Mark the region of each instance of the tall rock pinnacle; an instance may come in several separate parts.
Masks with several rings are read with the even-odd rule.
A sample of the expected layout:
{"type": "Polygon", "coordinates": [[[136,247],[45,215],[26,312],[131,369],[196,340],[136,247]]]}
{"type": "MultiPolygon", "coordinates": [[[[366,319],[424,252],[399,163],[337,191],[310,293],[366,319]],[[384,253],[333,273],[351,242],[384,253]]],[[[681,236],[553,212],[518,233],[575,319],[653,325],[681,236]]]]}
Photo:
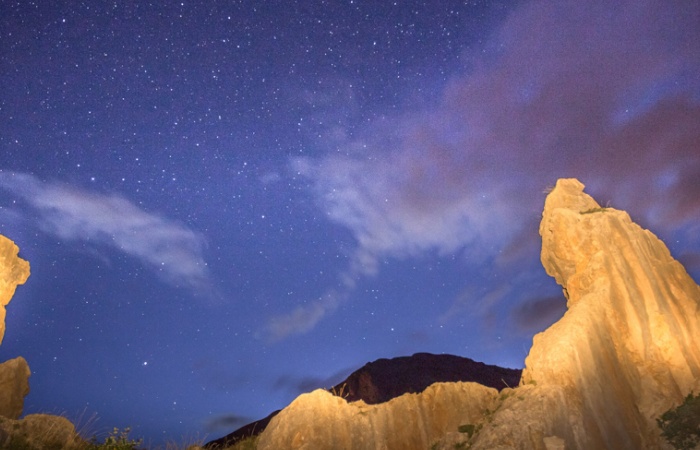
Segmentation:
{"type": "Polygon", "coordinates": [[[700,289],[680,263],[673,259],[667,247],[652,233],[633,223],[627,212],[602,207],[583,191],[584,185],[574,179],[560,180],[546,200],[540,231],[542,238],[541,260],[547,272],[564,288],[568,309],[563,318],[535,337],[520,384],[535,383],[539,386],[557,385],[565,388],[567,395],[579,405],[581,422],[570,429],[574,442],[581,448],[654,448],[659,445],[655,419],[693,390],[700,388],[700,289]]]}
{"type": "Polygon", "coordinates": [[[542,241],[541,259],[546,271],[562,286],[568,309],[560,320],[534,338],[520,385],[514,392],[521,401],[506,400],[471,443],[474,449],[514,448],[525,449],[669,449],[655,421],[665,411],[679,404],[688,393],[700,387],[700,288],[654,234],[633,223],[626,212],[601,206],[583,191],[585,185],[574,179],[561,179],[546,199],[540,230],[542,241]]]}

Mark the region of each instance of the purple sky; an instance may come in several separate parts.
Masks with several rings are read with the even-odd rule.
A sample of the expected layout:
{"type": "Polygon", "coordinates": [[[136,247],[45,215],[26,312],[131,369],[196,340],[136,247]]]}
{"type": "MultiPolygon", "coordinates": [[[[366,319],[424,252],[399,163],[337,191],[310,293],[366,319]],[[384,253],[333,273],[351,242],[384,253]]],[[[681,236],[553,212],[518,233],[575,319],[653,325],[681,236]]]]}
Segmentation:
{"type": "Polygon", "coordinates": [[[700,5],[685,1],[433,2],[180,2],[167,6],[144,3],[3,3],[0,13],[0,232],[17,242],[33,273],[10,305],[0,360],[23,354],[33,371],[25,411],[99,415],[98,430],[129,426],[153,444],[189,436],[212,439],[284,406],[303,391],[332,385],[368,361],[420,352],[450,353],[508,367],[522,367],[533,336],[561,316],[566,306],[560,290],[540,266],[538,227],[546,190],[560,177],[577,177],[600,203],[628,211],[633,219],[662,238],[695,279],[700,279],[700,5]]]}

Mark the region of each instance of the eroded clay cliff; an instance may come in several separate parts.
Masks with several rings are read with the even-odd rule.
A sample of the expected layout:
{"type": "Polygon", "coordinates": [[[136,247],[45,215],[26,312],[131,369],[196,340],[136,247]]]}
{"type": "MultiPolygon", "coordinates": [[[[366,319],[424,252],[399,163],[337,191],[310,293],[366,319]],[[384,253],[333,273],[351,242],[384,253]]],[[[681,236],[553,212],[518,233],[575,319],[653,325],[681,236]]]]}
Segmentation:
{"type": "Polygon", "coordinates": [[[519,387],[502,391],[500,395],[482,386],[456,383],[438,383],[421,394],[408,394],[381,405],[348,404],[323,392],[300,397],[271,421],[261,438],[259,448],[318,449],[330,448],[398,449],[453,448],[458,443],[477,449],[668,449],[654,420],[666,410],[680,403],[689,392],[700,390],[700,288],[655,235],[632,222],[627,212],[602,207],[583,191],[584,185],[574,179],[560,180],[546,199],[540,230],[542,238],[542,262],[546,270],[562,286],[568,309],[559,321],[535,337],[519,387]],[[428,393],[441,392],[440,398],[428,393]],[[450,399],[447,407],[442,399],[450,399]]]}
{"type": "MultiPolygon", "coordinates": [[[[0,235],[0,344],[4,338],[5,330],[6,306],[10,301],[15,292],[17,285],[23,284],[28,278],[30,271],[28,262],[18,257],[19,250],[15,243],[4,236],[0,235]]],[[[29,392],[28,380],[30,372],[27,362],[21,357],[0,364],[0,416],[15,419],[21,415],[24,403],[24,398],[29,392]]]]}
{"type": "Polygon", "coordinates": [[[9,303],[15,292],[17,285],[22,285],[30,275],[29,262],[18,257],[19,250],[13,241],[0,234],[0,343],[2,342],[5,332],[6,305],[9,303]]]}
{"type": "Polygon", "coordinates": [[[426,449],[439,438],[463,424],[477,421],[487,409],[491,408],[497,403],[498,391],[472,382],[435,383],[420,394],[405,394],[388,402],[376,405],[367,405],[362,401],[348,402],[323,390],[301,395],[275,417],[261,435],[258,444],[258,449],[346,449],[350,450],[385,449],[426,449]]]}

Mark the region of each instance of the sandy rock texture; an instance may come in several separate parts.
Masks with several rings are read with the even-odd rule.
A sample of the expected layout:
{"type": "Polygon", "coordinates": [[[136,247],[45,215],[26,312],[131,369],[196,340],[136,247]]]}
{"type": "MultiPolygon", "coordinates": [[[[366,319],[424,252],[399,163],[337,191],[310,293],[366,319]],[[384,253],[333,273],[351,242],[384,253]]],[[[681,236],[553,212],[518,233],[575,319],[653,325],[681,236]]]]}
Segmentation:
{"type": "Polygon", "coordinates": [[[634,224],[626,212],[601,206],[583,191],[585,185],[574,179],[562,179],[547,197],[540,229],[542,240],[541,260],[547,272],[563,287],[568,309],[562,319],[535,337],[518,390],[522,393],[523,401],[507,403],[472,441],[473,449],[504,448],[546,449],[556,445],[569,449],[661,449],[670,448],[661,437],[655,419],[668,409],[681,403],[685,395],[700,387],[700,288],[654,234],[634,224]]]}
{"type": "MultiPolygon", "coordinates": [[[[29,366],[24,358],[19,357],[0,364],[0,416],[15,419],[21,415],[24,404],[24,397],[29,393],[29,386],[28,379],[30,375],[29,366]]],[[[10,301],[15,292],[17,285],[23,284],[29,276],[30,271],[28,262],[18,257],[19,248],[12,241],[4,236],[0,235],[0,343],[2,342],[5,332],[6,306],[10,301]]]]}
{"type": "Polygon", "coordinates": [[[258,450],[287,449],[351,449],[355,450],[386,449],[428,449],[432,443],[451,430],[457,430],[460,425],[476,422],[487,409],[494,407],[498,398],[498,391],[472,382],[435,383],[420,394],[405,394],[388,402],[376,405],[368,405],[361,401],[350,403],[323,390],[301,395],[270,422],[258,443],[258,450]]]}
{"type": "Polygon", "coordinates": [[[29,392],[29,384],[28,380],[31,373],[25,358],[18,357],[0,364],[0,416],[12,419],[16,419],[21,415],[24,405],[24,398],[29,392]]]}
{"type": "Polygon", "coordinates": [[[2,342],[5,332],[5,323],[6,311],[5,307],[10,301],[15,292],[17,285],[24,284],[30,273],[29,262],[18,257],[19,250],[13,241],[0,234],[0,343],[2,342]]]}

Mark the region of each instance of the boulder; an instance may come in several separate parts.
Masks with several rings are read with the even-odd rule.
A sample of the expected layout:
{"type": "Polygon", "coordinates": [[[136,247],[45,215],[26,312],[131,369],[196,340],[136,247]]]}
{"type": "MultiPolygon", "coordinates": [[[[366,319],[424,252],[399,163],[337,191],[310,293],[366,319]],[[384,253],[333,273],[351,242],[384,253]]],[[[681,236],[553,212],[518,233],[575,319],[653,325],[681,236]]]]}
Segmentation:
{"type": "Polygon", "coordinates": [[[31,414],[20,420],[13,420],[0,417],[0,448],[12,448],[28,450],[60,449],[70,450],[76,450],[88,448],[87,443],[78,435],[73,424],[66,417],[43,414],[31,414]]]}
{"type": "Polygon", "coordinates": [[[5,307],[10,301],[15,292],[16,286],[24,283],[29,276],[30,272],[29,263],[18,257],[18,248],[14,242],[4,236],[0,235],[0,343],[2,342],[5,332],[5,323],[6,311],[5,307]]]}
{"type": "Polygon", "coordinates": [[[24,402],[24,398],[29,392],[29,384],[28,379],[31,373],[25,358],[18,357],[0,364],[0,416],[12,419],[18,418],[22,413],[24,402]]]}

